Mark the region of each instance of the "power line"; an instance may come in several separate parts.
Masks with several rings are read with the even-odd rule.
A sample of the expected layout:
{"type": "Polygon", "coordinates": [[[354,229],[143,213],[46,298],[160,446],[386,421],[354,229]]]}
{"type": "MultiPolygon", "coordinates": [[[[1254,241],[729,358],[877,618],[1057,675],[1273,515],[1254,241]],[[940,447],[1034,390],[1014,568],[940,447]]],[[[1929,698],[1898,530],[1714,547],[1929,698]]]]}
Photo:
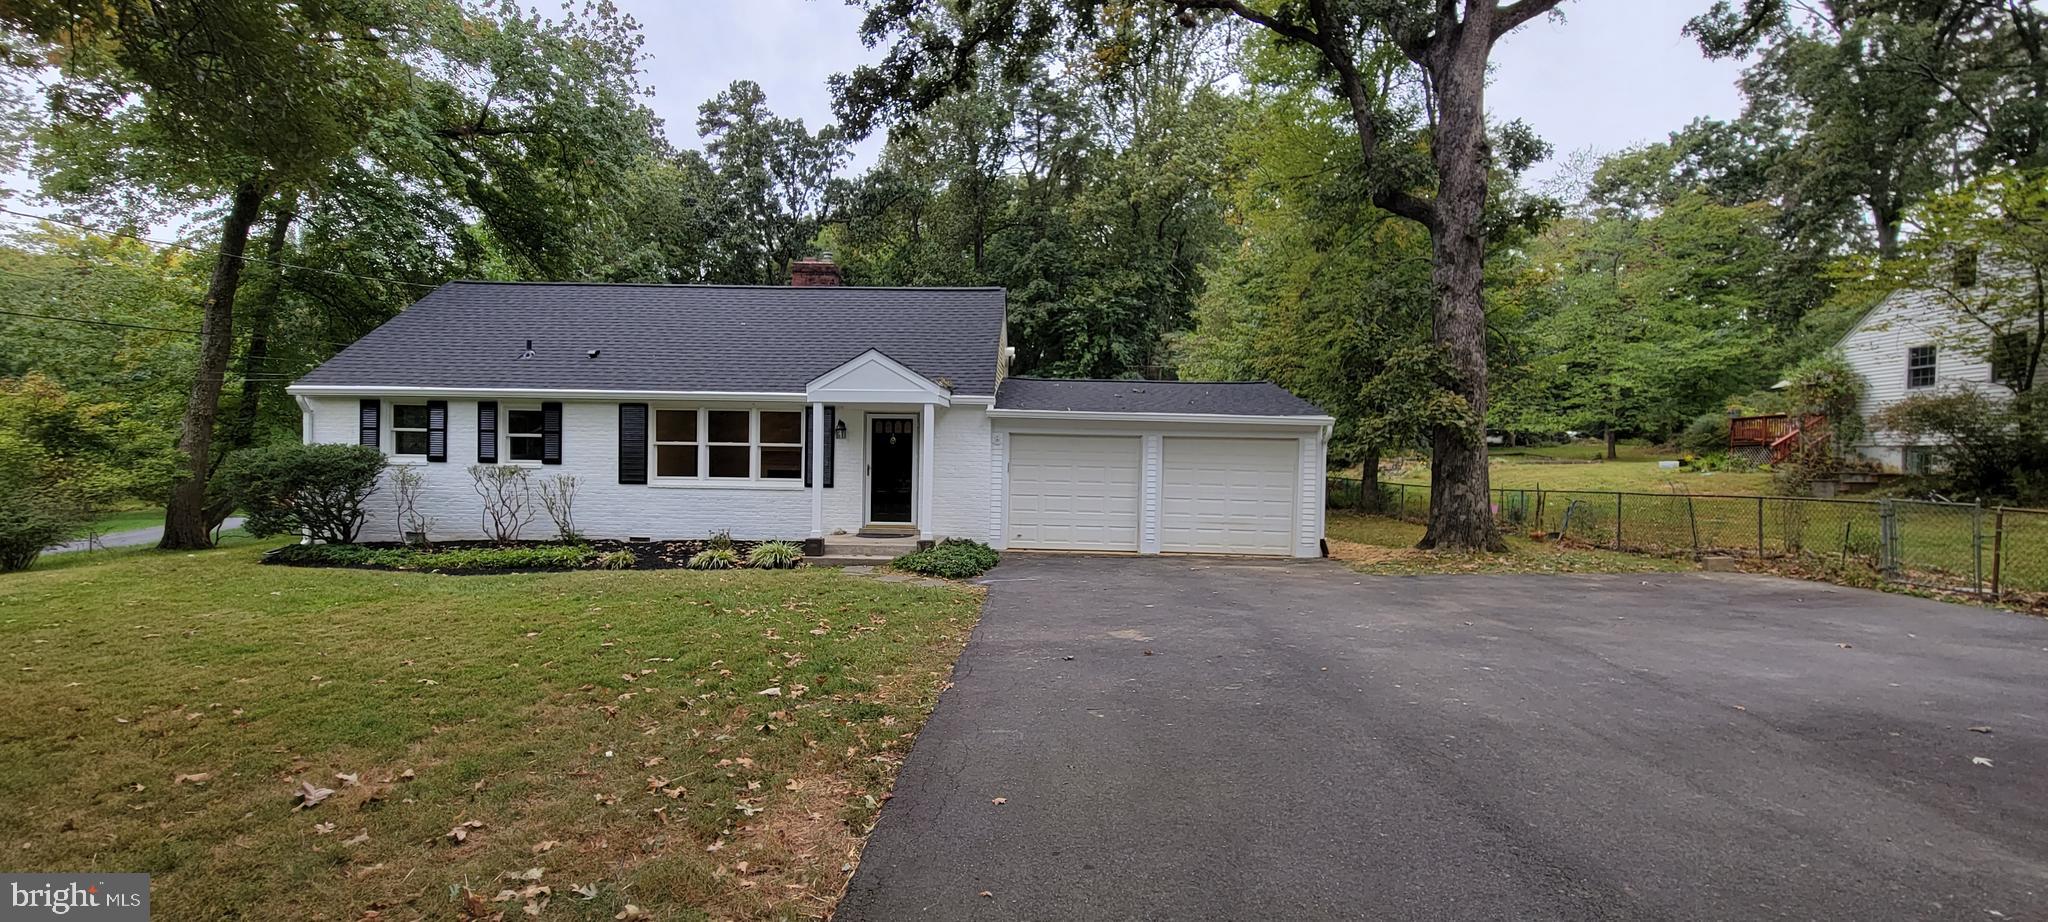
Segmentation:
{"type": "MultiPolygon", "coordinates": [[[[158,240],[127,231],[108,230],[65,219],[27,213],[0,206],[0,212],[18,217],[64,225],[94,233],[123,237],[155,245],[182,249],[199,254],[218,257],[228,255],[215,250],[210,250],[179,242],[158,240]]],[[[370,276],[283,262],[246,254],[232,257],[245,262],[265,263],[276,267],[358,280],[432,289],[439,287],[433,284],[370,276]]]]}

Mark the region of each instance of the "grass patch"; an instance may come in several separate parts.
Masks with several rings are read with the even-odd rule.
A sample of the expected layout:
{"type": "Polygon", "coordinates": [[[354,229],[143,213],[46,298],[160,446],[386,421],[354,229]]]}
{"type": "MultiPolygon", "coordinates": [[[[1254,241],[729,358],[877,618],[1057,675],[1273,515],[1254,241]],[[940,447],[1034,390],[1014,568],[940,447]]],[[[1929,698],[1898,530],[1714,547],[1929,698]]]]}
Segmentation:
{"type": "Polygon", "coordinates": [[[979,612],[978,590],[882,583],[829,570],[698,572],[591,571],[456,579],[429,574],[258,566],[257,545],[190,554],[116,550],[0,578],[0,643],[9,651],[0,696],[10,726],[0,740],[0,865],[9,871],[102,869],[153,872],[157,919],[282,918],[457,918],[469,893],[515,919],[528,899],[489,903],[493,894],[532,885],[504,877],[539,867],[551,901],[543,917],[610,919],[630,902],[666,919],[820,917],[837,899],[849,863],[979,612]],[[294,812],[292,795],[303,782],[337,791],[312,809],[294,812]]]}
{"type": "MultiPolygon", "coordinates": [[[[1625,442],[1618,446],[1617,460],[1603,460],[1605,446],[1596,439],[1557,446],[1490,449],[1489,482],[1494,488],[1748,495],[1771,494],[1771,474],[1764,472],[1700,472],[1661,469],[1657,462],[1678,460],[1680,456],[1641,442],[1625,442]]],[[[1382,481],[1427,485],[1432,474],[1426,461],[1413,461],[1402,469],[1383,472],[1382,481]]],[[[1356,477],[1356,469],[1346,475],[1356,477]]]]}
{"type": "Polygon", "coordinates": [[[1545,572],[1596,573],[1668,572],[1693,569],[1689,562],[1537,541],[1518,535],[1505,535],[1510,550],[1505,554],[1472,554],[1418,550],[1414,546],[1424,534],[1425,526],[1386,517],[1330,512],[1325,528],[1333,556],[1348,562],[1361,572],[1398,575],[1482,572],[1533,573],[1545,572]]]}
{"type": "Polygon", "coordinates": [[[111,513],[95,522],[91,527],[92,532],[103,534],[157,526],[161,526],[164,521],[164,510],[159,507],[142,507],[122,510],[111,513]]]}

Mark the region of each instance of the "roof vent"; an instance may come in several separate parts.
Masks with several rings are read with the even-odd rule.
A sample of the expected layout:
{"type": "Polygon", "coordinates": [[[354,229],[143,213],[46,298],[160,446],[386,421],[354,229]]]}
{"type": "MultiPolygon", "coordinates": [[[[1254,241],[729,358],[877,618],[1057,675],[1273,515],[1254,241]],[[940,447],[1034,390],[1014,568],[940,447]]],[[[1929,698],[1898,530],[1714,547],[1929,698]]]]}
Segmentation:
{"type": "Polygon", "coordinates": [[[518,357],[521,360],[532,358],[535,356],[532,339],[527,339],[524,348],[518,357]]]}
{"type": "Polygon", "coordinates": [[[596,359],[600,354],[601,350],[593,348],[587,351],[587,358],[596,359]]]}

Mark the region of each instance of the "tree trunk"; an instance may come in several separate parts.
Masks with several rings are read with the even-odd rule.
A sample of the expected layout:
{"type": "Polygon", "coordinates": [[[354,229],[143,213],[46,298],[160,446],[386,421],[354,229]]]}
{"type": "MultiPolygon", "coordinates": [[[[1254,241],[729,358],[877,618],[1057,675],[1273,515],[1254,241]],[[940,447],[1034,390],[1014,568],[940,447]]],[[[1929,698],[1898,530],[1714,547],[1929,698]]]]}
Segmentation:
{"type": "Polygon", "coordinates": [[[1899,256],[1902,218],[1901,209],[1889,205],[1873,202],[1871,207],[1873,220],[1876,228],[1879,258],[1888,261],[1899,256]]]}
{"type": "Polygon", "coordinates": [[[252,292],[251,309],[248,314],[249,341],[241,363],[241,397],[235,418],[224,441],[228,450],[244,448],[252,444],[261,409],[262,398],[265,388],[259,376],[274,376],[275,370],[267,366],[269,344],[282,291],[282,271],[279,265],[290,226],[295,219],[296,197],[286,196],[278,201],[272,223],[264,241],[264,255],[267,265],[259,286],[252,292]]]}
{"type": "Polygon", "coordinates": [[[1379,486],[1379,472],[1380,452],[1377,447],[1367,451],[1361,459],[1361,510],[1370,513],[1380,513],[1384,506],[1379,486]]]}
{"type": "Polygon", "coordinates": [[[261,183],[253,179],[242,182],[234,192],[229,212],[223,223],[219,252],[201,307],[200,354],[182,423],[179,445],[187,466],[183,476],[171,488],[160,549],[185,550],[208,548],[212,543],[205,502],[212,466],[212,445],[221,392],[233,344],[233,306],[250,229],[258,218],[264,193],[261,183]]]}
{"type": "Polygon", "coordinates": [[[1605,446],[1604,459],[1609,460],[1617,460],[1617,433],[1614,427],[1610,425],[1604,428],[1604,442],[1605,446]]]}
{"type": "Polygon", "coordinates": [[[1469,406],[1469,423],[1436,425],[1431,434],[1431,503],[1428,527],[1419,548],[1504,551],[1505,545],[1492,518],[1487,450],[1484,435],[1488,396],[1483,275],[1485,248],[1483,213],[1487,198],[1489,151],[1485,130],[1483,96],[1491,23],[1472,19],[1449,41],[1439,47],[1429,64],[1439,103],[1439,119],[1432,152],[1439,180],[1432,233],[1435,290],[1434,337],[1449,359],[1455,376],[1451,387],[1469,406]]]}

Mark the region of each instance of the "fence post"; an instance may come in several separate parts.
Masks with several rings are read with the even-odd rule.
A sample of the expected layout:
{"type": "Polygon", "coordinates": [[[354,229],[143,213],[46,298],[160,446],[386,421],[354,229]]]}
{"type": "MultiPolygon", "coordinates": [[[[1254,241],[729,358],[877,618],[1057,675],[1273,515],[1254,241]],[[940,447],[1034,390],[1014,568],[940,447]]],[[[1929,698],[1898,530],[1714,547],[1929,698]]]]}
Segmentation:
{"type": "Polygon", "coordinates": [[[1972,511],[1973,540],[1972,545],[1973,567],[1973,592],[1980,594],[1984,591],[1983,557],[1983,531],[1982,526],[1983,508],[1980,500],[1973,504],[1972,511]]]}
{"type": "Polygon", "coordinates": [[[1622,530],[1623,496],[1621,492],[1615,492],[1615,501],[1614,548],[1618,551],[1622,549],[1622,530]]]}
{"type": "Polygon", "coordinates": [[[1395,519],[1400,520],[1405,519],[1407,514],[1406,509],[1406,495],[1407,487],[1406,482],[1399,484],[1399,507],[1396,512],[1395,519]]]}
{"type": "Polygon", "coordinates": [[[2004,507],[2002,506],[1995,511],[1993,537],[1993,556],[1990,590],[1993,599],[2002,599],[2002,550],[2004,507]]]}
{"type": "Polygon", "coordinates": [[[1879,500],[1880,532],[1879,557],[1879,571],[1887,578],[1896,578],[1898,573],[1898,535],[1895,506],[1891,499],[1879,500]]]}
{"type": "Polygon", "coordinates": [[[1760,496],[1756,498],[1756,527],[1758,560],[1764,560],[1767,556],[1765,538],[1765,505],[1764,498],[1760,496]]]}
{"type": "Polygon", "coordinates": [[[1701,555],[1696,514],[1693,497],[1687,494],[1688,521],[1690,526],[1694,559],[1699,559],[1701,555]]]}

